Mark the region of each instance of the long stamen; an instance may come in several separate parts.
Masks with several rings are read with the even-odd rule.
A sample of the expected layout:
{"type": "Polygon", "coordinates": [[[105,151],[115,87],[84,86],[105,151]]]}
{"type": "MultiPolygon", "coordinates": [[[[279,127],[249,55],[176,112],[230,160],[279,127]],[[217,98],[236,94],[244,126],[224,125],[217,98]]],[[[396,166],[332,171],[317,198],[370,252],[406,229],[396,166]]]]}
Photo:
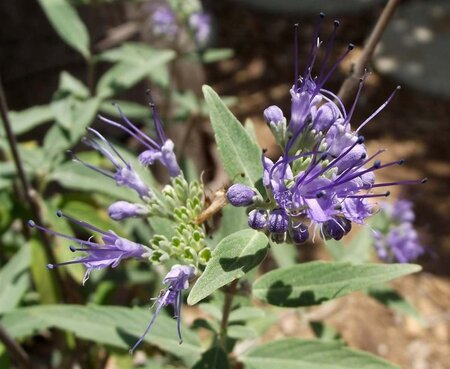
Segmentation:
{"type": "Polygon", "coordinates": [[[346,197],[348,198],[353,198],[358,199],[368,198],[383,197],[387,197],[390,195],[390,191],[387,191],[387,192],[380,194],[376,194],[358,195],[352,195],[346,197]]]}
{"type": "Polygon", "coordinates": [[[122,111],[119,105],[114,103],[112,104],[115,106],[122,118],[125,122],[136,134],[140,136],[151,145],[158,147],[160,146],[158,143],[145,134],[128,119],[122,111]]]}
{"type": "Polygon", "coordinates": [[[89,127],[88,126],[87,130],[95,135],[103,142],[108,145],[124,164],[128,167],[130,166],[126,160],[123,157],[111,143],[102,135],[96,130],[89,127]]]}
{"type": "Polygon", "coordinates": [[[122,166],[116,158],[104,147],[99,143],[92,138],[88,137],[83,137],[81,141],[86,145],[90,147],[99,152],[105,157],[114,165],[116,169],[120,169],[122,166]]]}
{"type": "Polygon", "coordinates": [[[163,124],[158,112],[155,104],[151,95],[150,90],[147,90],[146,93],[149,99],[149,104],[152,110],[153,117],[155,128],[157,135],[158,139],[160,143],[164,143],[167,139],[164,132],[163,128],[163,124]]]}
{"type": "Polygon", "coordinates": [[[336,69],[350,52],[354,49],[354,45],[353,44],[349,44],[347,49],[338,59],[335,63],[330,69],[326,75],[316,88],[318,90],[320,90],[328,80],[334,72],[336,69]]]}
{"type": "Polygon", "coordinates": [[[348,124],[350,121],[354,112],[361,93],[363,86],[368,74],[367,71],[365,71],[363,77],[359,79],[359,84],[357,92],[353,103],[349,113],[346,119],[345,120],[344,124],[348,124]]]}
{"type": "Polygon", "coordinates": [[[142,144],[149,149],[160,149],[160,147],[155,141],[153,145],[149,144],[142,139],[136,134],[126,127],[118,123],[100,115],[97,116],[104,122],[123,130],[123,131],[127,133],[131,136],[133,137],[142,144]]]}
{"type": "Polygon", "coordinates": [[[155,321],[162,307],[166,305],[166,301],[171,291],[167,290],[164,295],[159,302],[154,313],[150,322],[145,330],[143,334],[129,351],[131,355],[140,344],[148,333],[155,321]]]}
{"type": "Polygon", "coordinates": [[[177,306],[176,310],[177,318],[177,330],[179,338],[179,344],[181,344],[183,343],[183,339],[181,333],[181,319],[182,299],[182,292],[180,291],[178,291],[177,298],[177,306]]]}
{"type": "Polygon", "coordinates": [[[84,221],[78,220],[70,216],[65,214],[60,210],[59,209],[56,213],[57,217],[62,217],[70,221],[71,222],[80,226],[105,235],[109,235],[109,233],[102,230],[84,221]]]}
{"type": "Polygon", "coordinates": [[[296,93],[298,89],[299,69],[299,60],[298,41],[299,25],[297,22],[294,26],[294,90],[296,93]]]}
{"type": "Polygon", "coordinates": [[[330,95],[332,99],[328,98],[327,97],[327,101],[333,102],[337,102],[338,103],[341,110],[342,115],[344,119],[347,117],[346,109],[345,109],[344,105],[341,100],[337,95],[330,91],[322,88],[321,87],[319,91],[322,95],[323,98],[325,93],[330,95]]]}
{"type": "Polygon", "coordinates": [[[420,180],[407,180],[394,182],[390,182],[378,183],[371,186],[371,188],[382,187],[400,185],[406,185],[423,184],[427,182],[428,180],[428,178],[424,178],[420,180]]]}
{"type": "Polygon", "coordinates": [[[325,54],[320,71],[318,79],[319,84],[321,80],[325,71],[326,65],[328,61],[329,56],[333,47],[336,36],[337,30],[339,26],[339,22],[338,20],[334,20],[334,27],[333,31],[328,40],[327,43],[325,54]]]}
{"type": "Polygon", "coordinates": [[[42,226],[38,225],[34,222],[34,221],[30,220],[28,222],[28,226],[32,228],[36,228],[44,232],[60,237],[70,240],[79,244],[84,245],[95,247],[99,246],[98,245],[97,243],[83,240],[58,232],[52,230],[42,226]]]}
{"type": "Polygon", "coordinates": [[[323,19],[324,19],[325,15],[322,11],[319,14],[319,19],[315,30],[314,35],[309,54],[308,59],[303,75],[303,80],[305,80],[307,76],[308,71],[310,71],[311,63],[313,59],[314,55],[314,51],[317,46],[317,41],[319,37],[321,27],[323,19]]]}
{"type": "Polygon", "coordinates": [[[384,109],[390,102],[393,98],[397,91],[401,89],[401,86],[397,86],[396,88],[391,94],[385,102],[373,113],[357,128],[356,133],[357,133],[368,123],[384,109]]]}
{"type": "Polygon", "coordinates": [[[96,167],[78,158],[72,151],[68,151],[68,153],[73,161],[83,165],[88,168],[103,175],[112,179],[114,179],[114,174],[101,168],[96,167]]]}

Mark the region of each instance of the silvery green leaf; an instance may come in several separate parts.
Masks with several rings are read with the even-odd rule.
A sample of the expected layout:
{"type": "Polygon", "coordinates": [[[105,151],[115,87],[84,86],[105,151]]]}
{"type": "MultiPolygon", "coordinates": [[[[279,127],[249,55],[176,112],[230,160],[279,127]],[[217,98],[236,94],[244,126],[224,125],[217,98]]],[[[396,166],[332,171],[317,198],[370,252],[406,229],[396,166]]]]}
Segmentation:
{"type": "Polygon", "coordinates": [[[266,255],[268,247],[268,238],[262,233],[251,229],[247,229],[231,234],[222,240],[213,251],[211,260],[207,264],[206,268],[194,285],[188,297],[188,302],[191,306],[203,299],[221,287],[237,279],[242,277],[249,271],[261,263],[266,255]]]}
{"type": "Polygon", "coordinates": [[[74,8],[68,0],[38,0],[47,17],[55,30],[64,41],[70,46],[82,54],[87,60],[90,54],[89,47],[89,35],[87,29],[74,8]]]}
{"type": "Polygon", "coordinates": [[[240,358],[244,363],[246,369],[271,369],[275,368],[292,369],[399,369],[401,368],[373,355],[368,353],[348,348],[339,342],[327,342],[316,340],[302,340],[294,338],[289,338],[271,342],[252,349],[240,358]]]}
{"type": "Polygon", "coordinates": [[[213,89],[208,86],[203,86],[203,92],[209,109],[211,122],[214,130],[220,157],[226,172],[233,181],[243,183],[250,186],[256,186],[261,179],[263,171],[261,159],[261,148],[254,142],[245,129],[231,112],[213,89]]]}
{"type": "Polygon", "coordinates": [[[24,244],[15,255],[0,270],[0,315],[7,311],[11,310],[17,306],[24,294],[30,286],[29,270],[31,258],[30,246],[24,244]]]}
{"type": "Polygon", "coordinates": [[[317,305],[329,300],[343,296],[355,291],[362,290],[370,286],[391,280],[402,276],[420,271],[422,267],[412,264],[353,264],[346,262],[332,262],[314,261],[272,271],[259,278],[253,285],[253,295],[258,298],[274,305],[285,307],[295,307],[317,305]]]}

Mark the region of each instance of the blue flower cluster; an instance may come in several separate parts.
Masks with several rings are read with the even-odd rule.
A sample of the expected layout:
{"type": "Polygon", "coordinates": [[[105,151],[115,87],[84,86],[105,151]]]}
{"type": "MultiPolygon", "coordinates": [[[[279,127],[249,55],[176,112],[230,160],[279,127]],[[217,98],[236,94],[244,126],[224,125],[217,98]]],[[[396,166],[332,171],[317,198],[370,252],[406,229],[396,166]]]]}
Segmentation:
{"type": "MultiPolygon", "coordinates": [[[[267,200],[262,202],[255,189],[240,184],[231,186],[227,194],[229,202],[235,206],[250,206],[248,221],[250,227],[268,232],[275,242],[291,242],[298,244],[307,241],[311,233],[319,232],[323,238],[339,240],[350,231],[353,223],[363,223],[373,212],[373,206],[369,199],[388,196],[389,192],[374,192],[375,189],[403,183],[375,183],[375,172],[384,168],[403,164],[403,160],[383,163],[378,158],[384,150],[380,150],[369,156],[364,143],[364,137],[360,135],[361,129],[377,115],[391,101],[397,89],[392,93],[384,104],[359,125],[355,131],[351,127],[351,120],[367,74],[362,76],[356,96],[351,108],[347,111],[338,96],[323,87],[337,67],[354,47],[352,43],[333,65],[328,66],[329,56],[340,22],[334,21],[334,30],[329,39],[317,74],[312,75],[322,42],[319,38],[320,25],[314,38],[306,67],[303,73],[299,74],[297,49],[298,37],[298,25],[295,32],[295,81],[290,91],[291,99],[291,116],[288,122],[282,110],[277,106],[273,105],[264,110],[264,117],[282,151],[281,157],[275,162],[262,153],[263,181],[267,194],[267,200]]],[[[420,183],[425,181],[408,181],[407,183],[420,183]]]]}

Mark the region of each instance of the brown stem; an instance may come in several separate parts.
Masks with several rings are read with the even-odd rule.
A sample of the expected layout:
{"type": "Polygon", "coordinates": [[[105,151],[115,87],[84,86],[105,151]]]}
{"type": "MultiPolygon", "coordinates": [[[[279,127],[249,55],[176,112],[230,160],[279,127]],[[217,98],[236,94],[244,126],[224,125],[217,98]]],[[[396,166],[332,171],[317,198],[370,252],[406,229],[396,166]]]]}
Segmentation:
{"type": "Polygon", "coordinates": [[[226,349],[226,345],[227,331],[229,316],[231,312],[232,304],[236,291],[239,280],[237,279],[232,282],[229,285],[226,289],[224,302],[222,314],[222,319],[220,327],[219,337],[222,347],[226,349]]]}
{"type": "Polygon", "coordinates": [[[360,78],[361,78],[367,65],[372,57],[374,51],[380,39],[400,2],[400,0],[389,0],[365,44],[362,53],[360,57],[353,66],[351,74],[346,79],[342,85],[337,95],[342,100],[344,104],[348,102],[355,92],[358,86],[360,78]]]}
{"type": "Polygon", "coordinates": [[[4,326],[0,325],[0,340],[4,345],[7,349],[11,356],[13,360],[19,368],[28,369],[34,369],[31,361],[27,354],[23,349],[9,334],[3,327],[4,326]]]}
{"type": "MultiPolygon", "coordinates": [[[[9,119],[7,103],[1,77],[0,75],[0,113],[3,125],[7,138],[13,158],[14,164],[19,177],[22,192],[21,194],[32,214],[38,223],[43,224],[42,207],[36,192],[31,186],[26,176],[20,156],[16,139],[9,119]]],[[[51,238],[46,234],[42,236],[44,249],[49,263],[55,264],[56,260],[51,249],[51,238]]],[[[63,297],[67,297],[67,294],[70,288],[64,288],[64,281],[58,269],[53,270],[59,291],[63,293],[63,297]]]]}

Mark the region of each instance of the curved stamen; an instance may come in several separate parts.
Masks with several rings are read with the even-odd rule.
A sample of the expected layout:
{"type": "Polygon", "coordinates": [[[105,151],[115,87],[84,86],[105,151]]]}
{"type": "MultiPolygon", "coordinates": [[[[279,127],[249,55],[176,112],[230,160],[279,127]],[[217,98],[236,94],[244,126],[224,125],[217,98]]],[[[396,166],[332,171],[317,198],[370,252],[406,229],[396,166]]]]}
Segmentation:
{"type": "Polygon", "coordinates": [[[130,166],[126,160],[123,157],[111,143],[102,135],[96,130],[89,127],[88,126],[87,130],[95,135],[103,142],[108,145],[122,162],[128,167],[130,167],[130,166]]]}
{"type": "Polygon", "coordinates": [[[146,328],[143,334],[129,351],[131,355],[140,344],[148,333],[155,321],[162,307],[166,305],[166,302],[170,294],[171,290],[168,289],[160,300],[157,306],[150,322],[146,328]]]}
{"type": "Polygon", "coordinates": [[[396,88],[391,94],[385,102],[373,113],[357,128],[356,133],[357,133],[368,123],[384,109],[390,102],[393,98],[396,92],[401,89],[401,86],[397,86],[396,88]]]}
{"type": "Polygon", "coordinates": [[[158,143],[145,134],[128,119],[122,111],[119,105],[114,103],[113,104],[116,108],[121,116],[121,117],[130,128],[150,144],[156,147],[159,147],[163,142],[158,143]]]}
{"type": "Polygon", "coordinates": [[[343,103],[339,97],[337,95],[330,91],[323,88],[320,88],[319,92],[323,95],[321,96],[324,97],[324,94],[328,94],[334,99],[327,99],[327,101],[333,102],[337,102],[339,105],[343,118],[345,119],[347,116],[346,110],[343,103]]]}
{"type": "Polygon", "coordinates": [[[104,231],[84,221],[78,220],[70,216],[65,214],[60,210],[59,209],[56,213],[57,217],[62,217],[70,221],[71,222],[80,226],[105,235],[110,235],[110,233],[104,231]]]}
{"type": "Polygon", "coordinates": [[[118,123],[100,115],[98,115],[99,119],[100,119],[104,122],[123,130],[123,131],[127,133],[131,136],[133,137],[142,144],[149,149],[156,149],[160,150],[160,146],[154,142],[154,146],[149,144],[143,140],[129,129],[126,127],[118,123]]]}

